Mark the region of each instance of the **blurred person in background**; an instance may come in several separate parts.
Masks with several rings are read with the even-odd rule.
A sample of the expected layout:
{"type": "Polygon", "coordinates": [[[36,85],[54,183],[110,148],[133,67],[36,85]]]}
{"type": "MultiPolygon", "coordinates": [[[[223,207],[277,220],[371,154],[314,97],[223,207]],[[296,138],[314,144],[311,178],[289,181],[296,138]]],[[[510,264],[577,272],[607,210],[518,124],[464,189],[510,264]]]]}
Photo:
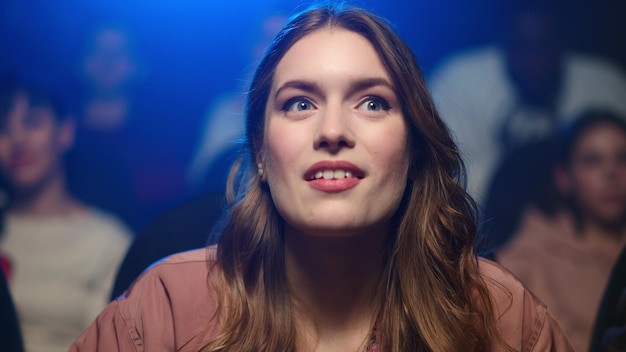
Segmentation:
{"type": "Polygon", "coordinates": [[[81,100],[77,122],[78,133],[73,150],[68,155],[68,184],[73,193],[83,201],[97,206],[118,216],[134,228],[138,226],[139,216],[139,205],[129,165],[125,162],[123,146],[113,147],[119,143],[124,144],[117,132],[123,129],[129,122],[131,113],[134,108],[132,99],[139,74],[139,69],[133,44],[125,29],[116,25],[108,24],[97,28],[89,38],[79,69],[83,85],[79,95],[81,100]]]}
{"type": "Polygon", "coordinates": [[[594,321],[611,271],[626,241],[626,122],[623,116],[604,110],[589,110],[572,121],[558,136],[556,159],[552,166],[554,191],[554,197],[547,196],[525,208],[518,227],[510,241],[497,251],[496,259],[511,271],[546,304],[570,339],[578,352],[588,350],[594,321]]]}
{"type": "MultiPolygon", "coordinates": [[[[240,147],[238,140],[244,136],[245,118],[245,96],[243,87],[240,92],[234,91],[221,93],[211,104],[204,118],[203,127],[190,165],[187,171],[187,179],[192,197],[178,205],[161,213],[156,219],[138,233],[127,253],[116,277],[112,297],[115,298],[122,294],[139,275],[154,262],[175,253],[203,247],[209,244],[208,240],[211,230],[222,214],[226,206],[225,193],[227,175],[240,147]]],[[[240,49],[240,53],[245,53],[246,64],[253,68],[287,19],[287,15],[283,15],[277,10],[269,14],[265,16],[260,14],[253,35],[249,36],[248,45],[240,49]]],[[[274,4],[271,8],[278,9],[280,5],[274,4]]],[[[224,82],[226,87],[233,82],[224,82]]]]}
{"type": "Polygon", "coordinates": [[[154,263],[170,255],[203,247],[214,243],[214,240],[210,242],[211,229],[217,224],[226,207],[225,195],[223,191],[215,191],[202,194],[194,197],[162,213],[133,239],[132,243],[125,256],[116,275],[110,299],[115,299],[124,293],[139,276],[145,270],[154,263]]]}
{"type": "Polygon", "coordinates": [[[614,110],[626,116],[626,77],[618,67],[604,59],[570,52],[565,47],[561,14],[565,8],[556,1],[521,0],[507,3],[507,13],[502,17],[500,42],[457,54],[444,61],[430,77],[429,82],[435,103],[459,144],[468,168],[468,190],[483,206],[487,185],[491,182],[493,171],[502,158],[528,143],[540,140],[550,135],[561,122],[592,107],[600,107],[614,110]]]}
{"type": "MultiPolygon", "coordinates": [[[[184,117],[174,114],[163,106],[177,105],[169,96],[165,98],[148,87],[149,70],[130,29],[120,24],[106,22],[100,24],[89,37],[79,67],[82,84],[82,101],[77,120],[78,131],[76,145],[69,159],[69,185],[78,197],[86,202],[96,205],[121,217],[137,232],[147,224],[163,209],[183,197],[186,192],[184,175],[186,158],[181,156],[174,141],[177,137],[176,128],[184,117]]],[[[182,109],[174,109],[175,113],[183,115],[182,109]]]]}
{"type": "Polygon", "coordinates": [[[10,286],[17,309],[27,351],[66,351],[72,342],[108,302],[114,276],[130,241],[131,233],[118,219],[76,199],[67,189],[63,156],[72,146],[74,135],[74,123],[57,91],[44,84],[7,76],[0,78],[0,170],[8,185],[10,203],[7,210],[4,230],[0,236],[0,251],[6,255],[11,264],[10,286]]]}
{"type": "MultiPolygon", "coordinates": [[[[245,114],[245,88],[240,91],[223,92],[211,103],[203,120],[200,136],[192,156],[190,164],[187,170],[187,182],[193,193],[199,191],[223,191],[226,185],[226,181],[230,167],[236,158],[236,153],[239,148],[237,141],[244,136],[245,114]]],[[[276,12],[261,18],[257,28],[253,32],[253,37],[245,51],[246,63],[250,68],[255,67],[276,34],[287,20],[287,16],[276,12]]],[[[251,72],[248,72],[244,81],[247,85],[251,72]]],[[[250,71],[249,67],[245,71],[250,71]]]]}

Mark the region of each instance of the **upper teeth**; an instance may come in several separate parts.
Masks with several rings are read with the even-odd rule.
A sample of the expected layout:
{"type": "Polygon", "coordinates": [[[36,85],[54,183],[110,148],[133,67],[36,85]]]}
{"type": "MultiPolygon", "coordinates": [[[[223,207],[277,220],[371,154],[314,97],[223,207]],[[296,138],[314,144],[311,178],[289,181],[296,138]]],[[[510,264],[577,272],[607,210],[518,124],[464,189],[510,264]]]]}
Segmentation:
{"type": "Polygon", "coordinates": [[[326,170],[322,171],[318,171],[314,176],[314,179],[334,179],[349,178],[353,177],[352,172],[348,171],[340,170],[326,170]]]}

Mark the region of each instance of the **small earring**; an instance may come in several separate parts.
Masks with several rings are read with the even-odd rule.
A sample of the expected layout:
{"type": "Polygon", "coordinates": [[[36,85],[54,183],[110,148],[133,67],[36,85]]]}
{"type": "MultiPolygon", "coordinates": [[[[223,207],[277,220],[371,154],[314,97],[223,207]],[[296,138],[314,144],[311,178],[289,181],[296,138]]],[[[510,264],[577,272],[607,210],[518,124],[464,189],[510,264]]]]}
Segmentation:
{"type": "Polygon", "coordinates": [[[264,170],[261,163],[258,163],[258,167],[257,172],[260,177],[263,177],[264,173],[264,170]]]}

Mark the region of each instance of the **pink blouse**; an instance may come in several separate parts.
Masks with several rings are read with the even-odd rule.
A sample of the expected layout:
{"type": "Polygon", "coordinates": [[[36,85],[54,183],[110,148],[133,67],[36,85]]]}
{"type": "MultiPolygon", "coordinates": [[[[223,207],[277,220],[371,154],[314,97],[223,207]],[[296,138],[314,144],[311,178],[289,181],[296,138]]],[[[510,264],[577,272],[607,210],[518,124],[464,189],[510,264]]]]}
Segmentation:
{"type": "MultiPolygon", "coordinates": [[[[109,304],[92,324],[74,343],[69,352],[84,351],[121,351],[196,351],[219,332],[217,324],[211,321],[216,305],[216,295],[209,282],[210,264],[215,258],[215,246],[174,255],[155,264],[140,276],[124,295],[109,304]]],[[[511,274],[495,263],[481,259],[479,266],[491,293],[499,315],[499,323],[502,335],[507,343],[518,351],[573,351],[568,341],[543,304],[520,284],[511,274]]]]}

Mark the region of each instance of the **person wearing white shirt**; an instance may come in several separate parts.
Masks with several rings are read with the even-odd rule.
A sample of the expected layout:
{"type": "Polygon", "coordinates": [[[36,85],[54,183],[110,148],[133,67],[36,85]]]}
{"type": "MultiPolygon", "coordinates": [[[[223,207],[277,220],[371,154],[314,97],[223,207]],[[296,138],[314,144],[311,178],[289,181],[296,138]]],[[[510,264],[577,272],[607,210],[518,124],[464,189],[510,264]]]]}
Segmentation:
{"type": "Polygon", "coordinates": [[[606,60],[590,56],[568,52],[561,45],[559,22],[554,9],[544,4],[530,1],[510,10],[502,43],[473,49],[453,56],[442,63],[429,78],[429,87],[442,117],[448,125],[461,149],[468,169],[468,190],[481,204],[494,170],[507,153],[526,143],[549,135],[561,123],[589,108],[603,108],[613,110],[622,115],[626,114],[626,76],[617,66],[606,60]]]}
{"type": "Polygon", "coordinates": [[[74,123],[55,96],[54,91],[35,84],[8,77],[0,79],[0,171],[7,184],[10,202],[6,214],[6,223],[0,238],[0,250],[10,261],[11,274],[9,283],[19,318],[26,351],[32,352],[43,351],[49,352],[67,351],[73,341],[91,322],[109,300],[109,295],[117,268],[130,243],[131,235],[128,229],[116,218],[79,201],[67,190],[63,156],[73,143],[74,123]]]}

